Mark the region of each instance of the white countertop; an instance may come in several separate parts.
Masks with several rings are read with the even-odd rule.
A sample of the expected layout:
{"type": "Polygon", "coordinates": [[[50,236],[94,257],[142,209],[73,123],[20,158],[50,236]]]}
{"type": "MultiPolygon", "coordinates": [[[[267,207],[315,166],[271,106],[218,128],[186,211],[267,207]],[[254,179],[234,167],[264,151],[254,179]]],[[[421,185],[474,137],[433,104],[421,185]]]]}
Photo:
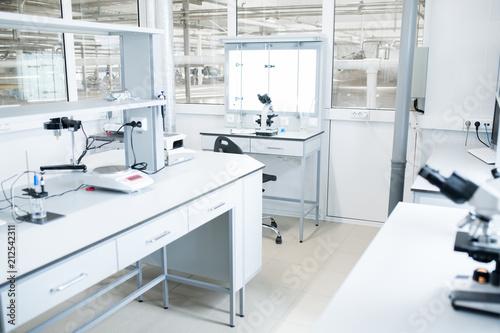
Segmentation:
{"type": "Polygon", "coordinates": [[[488,316],[453,310],[448,297],[452,281],[457,274],[471,275],[475,268],[486,266],[469,258],[467,254],[453,251],[457,228],[455,223],[468,213],[463,209],[400,203],[396,208],[351,272],[321,316],[312,332],[337,332],[341,333],[356,332],[362,333],[373,332],[403,333],[422,332],[500,332],[500,320],[488,316]]]}
{"type": "MultiPolygon", "coordinates": [[[[151,176],[155,183],[139,192],[129,194],[98,189],[89,192],[84,189],[68,193],[62,196],[46,200],[47,211],[65,215],[65,217],[42,225],[24,222],[16,224],[18,261],[17,267],[19,276],[70,253],[74,252],[152,217],[174,209],[201,196],[223,187],[246,175],[263,168],[263,164],[246,155],[222,154],[207,152],[196,152],[196,157],[192,160],[170,166],[151,176]],[[136,209],[121,209],[124,207],[136,207],[136,209]]],[[[46,178],[46,190],[52,195],[76,188],[82,184],[79,173],[66,172],[58,175],[46,178]]],[[[97,154],[84,161],[89,166],[97,161],[102,165],[109,164],[109,161],[103,161],[97,154]]],[[[13,222],[9,211],[0,212],[0,219],[9,223],[13,222]]],[[[0,227],[0,244],[5,244],[7,226],[0,227]]],[[[1,260],[0,271],[6,272],[7,260],[1,260]]],[[[6,249],[2,249],[2,257],[6,249]]]]}
{"type": "Polygon", "coordinates": [[[239,137],[251,137],[263,139],[293,140],[305,141],[319,135],[323,133],[323,131],[293,131],[279,132],[278,134],[271,136],[256,135],[255,132],[254,134],[241,132],[246,130],[244,129],[222,128],[217,130],[203,131],[199,133],[202,135],[225,135],[239,137]]]}
{"type": "MultiPolygon", "coordinates": [[[[478,184],[480,184],[489,179],[492,179],[491,170],[496,166],[487,164],[467,152],[468,147],[444,144],[435,147],[431,155],[426,163],[432,168],[438,170],[442,175],[447,177],[454,172],[478,184]]],[[[419,176],[418,176],[411,188],[412,191],[440,192],[438,188],[419,176]]]]}

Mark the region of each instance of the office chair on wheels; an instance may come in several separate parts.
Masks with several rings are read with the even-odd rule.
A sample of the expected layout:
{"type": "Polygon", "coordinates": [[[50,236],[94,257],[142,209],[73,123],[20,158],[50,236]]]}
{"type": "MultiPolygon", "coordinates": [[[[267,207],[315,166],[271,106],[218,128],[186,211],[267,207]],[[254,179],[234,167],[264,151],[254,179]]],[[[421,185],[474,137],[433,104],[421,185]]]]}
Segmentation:
{"type": "MultiPolygon", "coordinates": [[[[223,136],[220,136],[216,138],[214,145],[214,152],[230,153],[239,154],[243,154],[243,152],[238,145],[228,138],[223,136]]],[[[273,230],[277,234],[276,241],[275,239],[276,244],[282,244],[282,239],[281,234],[273,217],[269,216],[264,216],[262,220],[269,219],[271,224],[262,223],[262,227],[273,230]]],[[[277,181],[277,176],[263,173],[262,176],[262,184],[270,181],[277,181]]]]}

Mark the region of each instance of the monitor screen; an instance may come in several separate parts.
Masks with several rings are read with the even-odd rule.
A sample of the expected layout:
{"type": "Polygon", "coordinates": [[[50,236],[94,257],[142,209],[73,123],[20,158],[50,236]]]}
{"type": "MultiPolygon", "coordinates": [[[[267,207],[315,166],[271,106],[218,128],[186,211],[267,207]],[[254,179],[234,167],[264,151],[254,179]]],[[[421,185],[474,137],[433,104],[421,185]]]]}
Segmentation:
{"type": "Polygon", "coordinates": [[[498,138],[499,134],[498,132],[500,128],[500,123],[499,125],[500,119],[500,110],[499,99],[497,96],[495,99],[495,105],[493,119],[492,129],[491,142],[492,145],[496,150],[497,146],[498,138]]]}

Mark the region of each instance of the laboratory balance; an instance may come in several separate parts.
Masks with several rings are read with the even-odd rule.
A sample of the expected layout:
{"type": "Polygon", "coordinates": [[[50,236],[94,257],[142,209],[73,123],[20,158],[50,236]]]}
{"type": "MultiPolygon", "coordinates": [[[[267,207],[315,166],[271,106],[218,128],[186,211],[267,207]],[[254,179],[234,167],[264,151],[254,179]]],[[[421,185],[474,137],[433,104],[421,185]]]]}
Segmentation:
{"type": "Polygon", "coordinates": [[[153,179],[146,174],[138,170],[132,169],[124,165],[110,165],[108,166],[104,166],[98,167],[84,174],[83,180],[86,185],[101,188],[129,193],[139,191],[153,183],[153,179]]]}

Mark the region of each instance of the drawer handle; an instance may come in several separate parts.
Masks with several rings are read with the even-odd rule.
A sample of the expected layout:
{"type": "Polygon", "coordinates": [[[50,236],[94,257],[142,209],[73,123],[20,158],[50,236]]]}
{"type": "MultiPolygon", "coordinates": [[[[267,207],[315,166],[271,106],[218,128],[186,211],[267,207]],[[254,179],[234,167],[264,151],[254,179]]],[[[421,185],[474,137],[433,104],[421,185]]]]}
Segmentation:
{"type": "Polygon", "coordinates": [[[282,147],[275,147],[269,146],[266,148],[270,149],[279,150],[284,150],[284,148],[282,147]]]}
{"type": "Polygon", "coordinates": [[[153,239],[149,240],[146,241],[147,244],[153,243],[166,236],[170,234],[170,231],[165,231],[164,233],[157,237],[153,239]]]}
{"type": "Polygon", "coordinates": [[[224,204],[225,206],[225,202],[222,202],[217,205],[207,210],[210,211],[208,212],[213,211],[223,206],[224,204]]]}
{"type": "Polygon", "coordinates": [[[51,289],[51,292],[55,292],[62,291],[72,285],[86,278],[88,275],[84,273],[83,272],[80,276],[69,282],[54,289],[51,289]]]}

